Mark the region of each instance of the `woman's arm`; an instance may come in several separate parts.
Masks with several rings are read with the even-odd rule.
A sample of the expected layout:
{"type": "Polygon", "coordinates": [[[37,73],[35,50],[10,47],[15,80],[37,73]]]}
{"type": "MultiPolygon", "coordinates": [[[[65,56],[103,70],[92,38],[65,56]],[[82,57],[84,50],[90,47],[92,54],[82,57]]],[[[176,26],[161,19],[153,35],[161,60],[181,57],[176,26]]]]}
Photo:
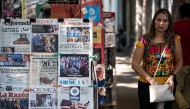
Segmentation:
{"type": "Polygon", "coordinates": [[[136,48],[133,56],[132,63],[132,68],[136,73],[147,81],[151,84],[153,84],[152,81],[153,83],[153,78],[147,74],[144,70],[140,65],[143,57],[144,49],[140,48],[142,47],[136,46],[136,48]]]}
{"type": "MultiPolygon", "coordinates": [[[[176,48],[174,54],[175,58],[174,56],[174,68],[172,72],[172,74],[175,74],[175,75],[179,72],[183,65],[183,64],[182,49],[180,41],[179,42],[176,46],[176,48]]],[[[174,77],[175,76],[171,75],[167,80],[165,84],[170,84],[171,85],[170,89],[171,88],[170,90],[172,91],[174,87],[174,83],[173,79],[174,81],[174,77]]]]}
{"type": "Polygon", "coordinates": [[[183,60],[182,49],[180,41],[179,42],[176,46],[175,55],[174,65],[174,69],[172,73],[173,74],[177,74],[179,72],[183,65],[183,60]]]}

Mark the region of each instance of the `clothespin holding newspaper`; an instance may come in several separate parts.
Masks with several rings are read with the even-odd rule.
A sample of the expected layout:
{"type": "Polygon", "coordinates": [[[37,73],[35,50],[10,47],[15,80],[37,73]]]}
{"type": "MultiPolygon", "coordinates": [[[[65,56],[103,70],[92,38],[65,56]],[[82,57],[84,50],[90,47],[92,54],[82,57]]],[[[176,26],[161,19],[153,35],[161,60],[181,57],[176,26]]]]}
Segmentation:
{"type": "Polygon", "coordinates": [[[33,91],[35,91],[30,88],[24,88],[24,91],[28,92],[33,91]]]}
{"type": "Polygon", "coordinates": [[[90,85],[87,87],[97,87],[97,85],[90,85]]]}
{"type": "Polygon", "coordinates": [[[54,53],[53,56],[57,56],[63,54],[61,53],[54,53]]]}
{"type": "MultiPolygon", "coordinates": [[[[34,54],[24,54],[24,56],[34,56],[34,54]]],[[[30,60],[29,60],[30,62],[32,61],[30,60]]]]}
{"type": "Polygon", "coordinates": [[[91,58],[96,59],[97,58],[96,54],[95,56],[90,56],[87,58],[91,58]]]}
{"type": "Polygon", "coordinates": [[[23,54],[26,56],[34,56],[34,54],[23,54]]]}
{"type": "Polygon", "coordinates": [[[54,84],[53,87],[62,87],[62,85],[56,84],[54,84]]]}

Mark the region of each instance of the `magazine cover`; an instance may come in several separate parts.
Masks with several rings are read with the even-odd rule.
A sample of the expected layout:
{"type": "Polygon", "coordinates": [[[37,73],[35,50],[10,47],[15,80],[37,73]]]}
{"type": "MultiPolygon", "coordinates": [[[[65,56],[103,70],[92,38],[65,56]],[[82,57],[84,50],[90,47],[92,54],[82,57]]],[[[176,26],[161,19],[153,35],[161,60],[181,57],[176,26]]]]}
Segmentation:
{"type": "Polygon", "coordinates": [[[95,58],[92,60],[96,62],[96,64],[101,64],[102,61],[101,56],[101,49],[99,48],[93,48],[93,56],[96,56],[98,58],[95,58]]]}
{"type": "Polygon", "coordinates": [[[18,18],[21,19],[22,18],[21,14],[22,16],[22,0],[5,0],[1,1],[3,2],[3,7],[2,12],[3,10],[2,14],[3,12],[3,18],[10,19],[14,18],[18,18]]]}
{"type": "Polygon", "coordinates": [[[22,10],[23,8],[22,12],[23,14],[22,15],[22,19],[35,19],[36,17],[36,5],[39,4],[43,4],[47,1],[43,0],[22,0],[22,5],[23,3],[22,10]]]}
{"type": "Polygon", "coordinates": [[[36,11],[35,9],[36,13],[36,18],[41,18],[41,10],[40,10],[43,6],[43,4],[36,4],[36,11]]]}
{"type": "Polygon", "coordinates": [[[115,13],[113,12],[103,12],[103,16],[104,20],[103,18],[104,22],[104,26],[105,32],[115,32],[115,13]]]}
{"type": "Polygon", "coordinates": [[[113,18],[104,18],[104,26],[105,32],[115,32],[115,19],[113,18]]]}
{"type": "Polygon", "coordinates": [[[95,66],[95,71],[97,76],[98,82],[98,104],[105,104],[106,102],[106,90],[105,86],[106,88],[105,74],[105,67],[101,64],[99,64],[95,66]]]}
{"type": "Polygon", "coordinates": [[[58,26],[57,19],[36,19],[36,22],[32,23],[32,27],[31,44],[31,52],[35,52],[48,53],[57,53],[58,51],[58,26]]]}
{"type": "Polygon", "coordinates": [[[38,17],[39,18],[51,18],[51,5],[47,3],[45,4],[44,4],[38,9],[40,9],[40,13],[38,17]]]}
{"type": "Polygon", "coordinates": [[[0,38],[1,43],[0,44],[2,53],[3,52],[8,53],[22,54],[31,52],[30,51],[30,35],[31,33],[30,20],[26,19],[10,19],[10,22],[6,22],[6,25],[4,19],[1,19],[1,34],[0,38]]]}
{"type": "Polygon", "coordinates": [[[81,8],[79,4],[51,4],[51,18],[80,18],[81,12],[81,8]]]}
{"type": "Polygon", "coordinates": [[[105,33],[105,48],[112,48],[116,47],[115,33],[105,33]]]}

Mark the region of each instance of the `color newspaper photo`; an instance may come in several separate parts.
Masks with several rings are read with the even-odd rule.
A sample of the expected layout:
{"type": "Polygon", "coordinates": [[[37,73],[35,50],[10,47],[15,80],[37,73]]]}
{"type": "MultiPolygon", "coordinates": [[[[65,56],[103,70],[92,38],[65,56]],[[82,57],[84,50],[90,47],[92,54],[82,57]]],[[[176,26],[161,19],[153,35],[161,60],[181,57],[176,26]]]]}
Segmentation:
{"type": "Polygon", "coordinates": [[[57,99],[56,99],[54,94],[30,94],[34,97],[31,97],[30,102],[30,107],[34,109],[44,108],[48,108],[49,109],[51,106],[52,108],[50,109],[55,109],[53,107],[57,105],[57,99]]]}
{"type": "Polygon", "coordinates": [[[10,54],[14,53],[15,49],[14,47],[1,47],[1,52],[4,53],[10,54]]]}
{"type": "Polygon", "coordinates": [[[29,109],[28,106],[29,105],[28,100],[29,102],[28,98],[0,98],[0,103],[1,101],[0,105],[0,109],[29,109]]]}
{"type": "Polygon", "coordinates": [[[30,57],[23,54],[3,54],[3,56],[0,56],[0,66],[5,67],[29,67],[30,65],[30,57]]]}
{"type": "Polygon", "coordinates": [[[90,34],[89,27],[67,27],[67,42],[90,42],[90,34]]]}
{"type": "Polygon", "coordinates": [[[60,77],[89,77],[89,61],[88,54],[75,54],[77,55],[73,54],[74,55],[70,54],[63,54],[61,55],[60,56],[60,77]]]}
{"type": "Polygon", "coordinates": [[[28,33],[13,33],[13,39],[14,37],[13,42],[13,44],[30,44],[30,34],[28,33]]]}
{"type": "Polygon", "coordinates": [[[53,52],[58,52],[58,35],[54,34],[32,34],[31,50],[31,52],[42,52],[46,53],[44,52],[48,53],[53,52]]]}

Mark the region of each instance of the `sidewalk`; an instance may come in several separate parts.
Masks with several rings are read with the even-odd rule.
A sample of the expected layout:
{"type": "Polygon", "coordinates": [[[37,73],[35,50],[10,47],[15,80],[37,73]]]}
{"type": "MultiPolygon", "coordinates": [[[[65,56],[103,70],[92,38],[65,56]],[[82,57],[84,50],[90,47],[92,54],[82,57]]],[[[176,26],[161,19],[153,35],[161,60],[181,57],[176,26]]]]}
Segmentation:
{"type": "MultiPolygon", "coordinates": [[[[116,66],[117,84],[117,109],[139,109],[139,107],[138,96],[137,91],[138,75],[135,73],[133,69],[131,69],[131,62],[132,58],[127,56],[126,55],[124,52],[117,52],[116,55],[116,66]]],[[[173,109],[179,109],[175,101],[173,104],[173,109]]]]}

